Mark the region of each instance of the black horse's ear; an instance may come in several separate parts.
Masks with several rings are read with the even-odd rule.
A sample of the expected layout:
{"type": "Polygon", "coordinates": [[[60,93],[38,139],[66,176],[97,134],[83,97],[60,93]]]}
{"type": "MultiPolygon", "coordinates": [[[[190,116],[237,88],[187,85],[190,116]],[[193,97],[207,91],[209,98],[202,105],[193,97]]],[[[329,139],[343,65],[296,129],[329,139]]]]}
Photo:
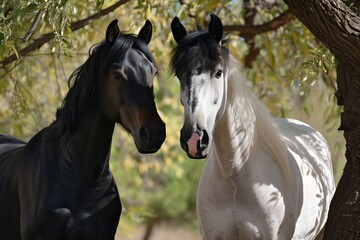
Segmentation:
{"type": "Polygon", "coordinates": [[[150,21],[148,20],[146,20],[145,25],[141,28],[139,32],[138,37],[142,39],[147,43],[145,44],[149,44],[150,40],[151,42],[152,32],[152,25],[150,21]]]}
{"type": "Polygon", "coordinates": [[[115,19],[109,25],[106,32],[106,41],[111,44],[118,38],[120,34],[120,30],[117,23],[119,22],[117,21],[119,20],[115,19]]]}
{"type": "Polygon", "coordinates": [[[176,17],[172,20],[171,24],[171,28],[173,36],[176,42],[178,42],[186,36],[187,34],[185,27],[182,25],[178,17],[176,17]]]}
{"type": "Polygon", "coordinates": [[[211,18],[208,29],[208,31],[213,38],[219,43],[222,39],[223,35],[223,28],[222,23],[219,17],[214,14],[211,14],[210,16],[211,18]]]}

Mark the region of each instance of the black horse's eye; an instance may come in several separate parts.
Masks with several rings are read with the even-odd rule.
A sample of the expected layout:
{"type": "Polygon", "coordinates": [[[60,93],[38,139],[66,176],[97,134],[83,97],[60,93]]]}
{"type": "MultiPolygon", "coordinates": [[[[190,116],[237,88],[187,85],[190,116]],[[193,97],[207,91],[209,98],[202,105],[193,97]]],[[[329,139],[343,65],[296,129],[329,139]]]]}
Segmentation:
{"type": "Polygon", "coordinates": [[[112,77],[115,79],[120,80],[122,76],[122,75],[118,70],[117,72],[116,70],[112,72],[112,77]]]}
{"type": "Polygon", "coordinates": [[[222,70],[218,70],[215,75],[215,78],[219,79],[221,76],[223,72],[222,70]]]}
{"type": "Polygon", "coordinates": [[[123,80],[123,79],[127,80],[127,75],[125,73],[123,68],[118,69],[114,70],[113,69],[112,74],[111,72],[113,78],[117,80],[123,80]]]}

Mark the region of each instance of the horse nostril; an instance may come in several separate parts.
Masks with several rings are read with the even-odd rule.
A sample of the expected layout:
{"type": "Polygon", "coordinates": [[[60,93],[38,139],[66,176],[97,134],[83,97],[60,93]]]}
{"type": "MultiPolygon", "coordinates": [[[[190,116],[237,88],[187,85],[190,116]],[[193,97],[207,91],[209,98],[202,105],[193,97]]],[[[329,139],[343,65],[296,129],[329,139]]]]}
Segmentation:
{"type": "Polygon", "coordinates": [[[180,133],[180,142],[181,146],[186,152],[188,151],[187,140],[186,141],[183,133],[183,130],[181,130],[180,133]]]}
{"type": "Polygon", "coordinates": [[[206,130],[202,130],[202,136],[200,140],[200,148],[201,150],[205,150],[207,147],[209,143],[209,137],[206,130]]]}
{"type": "Polygon", "coordinates": [[[148,144],[150,143],[151,135],[149,130],[148,127],[144,126],[142,127],[141,128],[139,134],[139,136],[142,142],[148,144]]]}

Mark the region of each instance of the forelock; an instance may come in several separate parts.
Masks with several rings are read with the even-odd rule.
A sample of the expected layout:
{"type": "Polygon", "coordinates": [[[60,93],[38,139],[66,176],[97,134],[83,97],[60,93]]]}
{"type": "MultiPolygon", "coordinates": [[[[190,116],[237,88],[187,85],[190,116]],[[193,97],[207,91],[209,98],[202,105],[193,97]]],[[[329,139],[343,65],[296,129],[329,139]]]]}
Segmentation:
{"type": "Polygon", "coordinates": [[[226,61],[227,50],[217,43],[215,39],[212,38],[208,32],[202,31],[190,33],[186,36],[179,42],[177,47],[174,49],[173,54],[171,61],[171,67],[172,71],[176,73],[184,71],[190,71],[195,67],[200,67],[202,72],[209,71],[214,71],[215,67],[220,63],[226,61]]]}

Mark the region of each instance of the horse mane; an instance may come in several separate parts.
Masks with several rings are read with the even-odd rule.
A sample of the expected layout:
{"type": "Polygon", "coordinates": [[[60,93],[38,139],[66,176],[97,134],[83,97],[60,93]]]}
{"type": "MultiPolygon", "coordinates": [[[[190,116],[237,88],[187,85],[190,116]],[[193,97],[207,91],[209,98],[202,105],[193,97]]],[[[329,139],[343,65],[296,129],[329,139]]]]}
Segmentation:
{"type": "Polygon", "coordinates": [[[288,160],[288,157],[285,144],[283,141],[277,126],[275,124],[268,110],[260,100],[250,91],[246,85],[245,78],[242,73],[239,62],[229,53],[229,57],[228,68],[229,66],[228,81],[227,104],[233,104],[235,109],[241,109],[241,114],[247,114],[247,117],[243,119],[248,119],[249,125],[254,124],[250,126],[254,131],[253,133],[255,138],[251,144],[253,144],[257,140],[259,144],[263,147],[264,151],[270,155],[279,166],[286,178],[289,184],[292,182],[291,172],[288,160]],[[249,116],[253,116],[250,120],[249,116]]]}
{"type": "Polygon", "coordinates": [[[72,131],[76,130],[78,124],[84,113],[85,108],[88,102],[91,97],[97,96],[98,92],[98,81],[102,78],[104,78],[101,73],[107,72],[112,67],[112,63],[116,59],[124,59],[130,48],[139,49],[151,62],[155,63],[153,56],[144,41],[131,34],[121,34],[113,44],[110,44],[104,40],[99,44],[97,44],[90,48],[89,53],[89,58],[79,67],[72,73],[68,80],[69,91],[63,101],[61,106],[57,111],[55,122],[62,121],[69,130],[72,131]]]}

